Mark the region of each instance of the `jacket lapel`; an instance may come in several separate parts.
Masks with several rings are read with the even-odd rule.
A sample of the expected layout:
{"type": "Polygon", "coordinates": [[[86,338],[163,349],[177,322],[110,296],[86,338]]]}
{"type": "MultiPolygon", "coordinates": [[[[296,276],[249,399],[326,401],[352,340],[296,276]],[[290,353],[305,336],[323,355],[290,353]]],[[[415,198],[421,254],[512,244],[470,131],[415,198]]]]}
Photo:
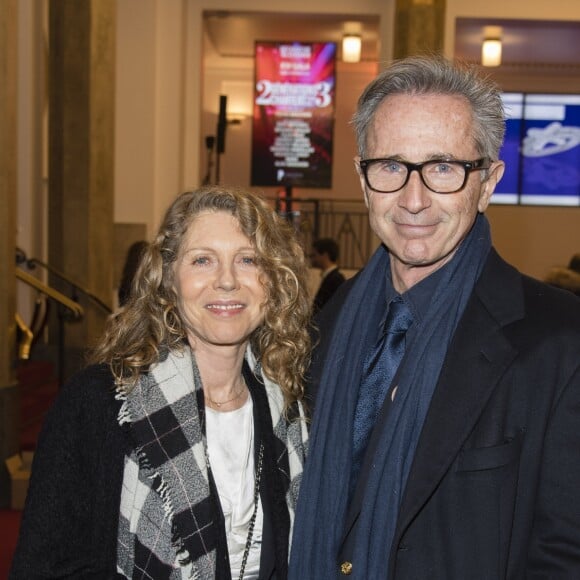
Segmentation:
{"type": "Polygon", "coordinates": [[[498,381],[517,353],[503,333],[503,326],[523,316],[523,300],[520,275],[492,251],[456,332],[445,361],[425,422],[415,455],[401,507],[393,547],[397,546],[399,538],[433,492],[454,460],[475,424],[498,381]]]}

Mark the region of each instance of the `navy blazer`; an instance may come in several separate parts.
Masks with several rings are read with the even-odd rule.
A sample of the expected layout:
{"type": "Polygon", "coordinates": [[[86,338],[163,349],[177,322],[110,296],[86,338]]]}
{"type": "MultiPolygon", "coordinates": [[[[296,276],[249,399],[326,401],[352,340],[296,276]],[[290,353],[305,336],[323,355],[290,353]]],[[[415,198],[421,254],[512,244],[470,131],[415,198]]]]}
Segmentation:
{"type": "MultiPolygon", "coordinates": [[[[580,300],[569,292],[558,290],[518,273],[492,250],[453,338],[421,433],[402,501],[386,577],[390,580],[490,580],[534,578],[551,579],[580,578],[580,300]]],[[[313,394],[321,373],[334,321],[353,283],[346,282],[319,318],[321,342],[314,355],[311,375],[313,394]]],[[[354,574],[357,562],[352,560],[352,536],[364,494],[359,487],[344,523],[343,544],[337,548],[337,572],[341,562],[352,561],[354,574]]],[[[380,429],[376,429],[368,446],[380,445],[380,429]]]]}

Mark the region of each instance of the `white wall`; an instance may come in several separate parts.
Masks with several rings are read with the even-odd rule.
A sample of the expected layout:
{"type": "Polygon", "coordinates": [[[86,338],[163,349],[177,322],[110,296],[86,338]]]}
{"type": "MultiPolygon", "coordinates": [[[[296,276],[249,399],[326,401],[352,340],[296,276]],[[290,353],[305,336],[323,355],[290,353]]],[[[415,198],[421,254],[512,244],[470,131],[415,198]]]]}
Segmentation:
{"type": "Polygon", "coordinates": [[[186,32],[185,5],[184,0],[117,0],[116,90],[115,197],[114,219],[116,223],[145,223],[150,237],[154,234],[165,210],[175,196],[188,186],[184,182],[185,80],[190,75],[199,78],[199,70],[187,71],[185,64],[185,39],[186,32]]]}
{"type": "Polygon", "coordinates": [[[575,21],[580,20],[580,3],[576,0],[552,0],[548,2],[544,0],[487,0],[480,2],[461,0],[446,0],[445,37],[445,54],[452,56],[454,52],[455,22],[456,18],[487,18],[545,20],[570,20],[575,21]]]}
{"type": "Polygon", "coordinates": [[[197,185],[197,181],[187,184],[183,178],[184,165],[188,164],[183,154],[185,127],[183,121],[186,107],[184,90],[185,80],[189,74],[196,75],[196,70],[189,71],[186,65],[185,48],[185,38],[188,34],[185,17],[185,3],[181,0],[158,0],[156,19],[157,48],[155,58],[156,79],[155,94],[156,99],[155,154],[155,190],[157,194],[154,201],[155,228],[172,200],[188,186],[197,185]]]}
{"type": "MultiPolygon", "coordinates": [[[[45,126],[47,110],[47,90],[44,67],[47,54],[46,49],[46,3],[35,0],[18,0],[18,112],[17,129],[18,133],[17,172],[17,246],[25,251],[29,258],[46,259],[47,238],[46,217],[47,212],[46,161],[44,143],[46,136],[45,126]]],[[[35,300],[37,293],[20,281],[17,286],[17,311],[27,323],[31,320],[35,300]]],[[[45,277],[45,272],[39,272],[41,278],[45,277]]]]}
{"type": "Polygon", "coordinates": [[[157,64],[156,59],[157,38],[156,21],[156,0],[118,0],[117,7],[116,81],[115,116],[115,188],[114,221],[118,223],[145,223],[151,226],[155,220],[154,207],[156,196],[156,159],[157,143],[156,126],[157,122],[156,79],[157,64]]]}

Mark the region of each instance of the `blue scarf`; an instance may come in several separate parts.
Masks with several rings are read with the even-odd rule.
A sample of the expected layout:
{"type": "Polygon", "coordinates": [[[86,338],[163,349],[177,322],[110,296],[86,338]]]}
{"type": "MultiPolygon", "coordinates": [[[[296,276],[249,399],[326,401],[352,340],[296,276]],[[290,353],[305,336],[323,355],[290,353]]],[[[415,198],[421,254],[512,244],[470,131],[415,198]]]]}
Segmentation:
{"type": "MultiPolygon", "coordinates": [[[[384,286],[376,281],[383,279],[390,266],[388,250],[381,246],[357,278],[338,316],[319,386],[310,439],[310,448],[298,500],[289,575],[290,580],[339,578],[337,558],[347,510],[349,477],[352,457],[352,428],[362,364],[373,332],[368,315],[384,305],[384,286]]],[[[421,320],[412,340],[407,343],[406,354],[399,369],[397,397],[390,407],[388,418],[382,425],[381,442],[377,447],[365,490],[365,499],[357,522],[358,534],[355,542],[353,579],[366,580],[386,577],[399,508],[418,440],[449,344],[491,247],[488,221],[481,213],[470,232],[441,274],[428,309],[421,320]]]]}

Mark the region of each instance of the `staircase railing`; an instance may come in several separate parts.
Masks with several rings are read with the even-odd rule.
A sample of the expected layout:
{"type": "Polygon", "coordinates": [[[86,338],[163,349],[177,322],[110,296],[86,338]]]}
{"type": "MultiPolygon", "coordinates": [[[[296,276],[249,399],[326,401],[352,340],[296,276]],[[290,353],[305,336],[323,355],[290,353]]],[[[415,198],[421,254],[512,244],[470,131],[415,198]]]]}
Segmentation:
{"type": "MultiPolygon", "coordinates": [[[[59,309],[58,344],[58,358],[57,371],[59,384],[63,384],[64,380],[65,356],[65,323],[70,319],[82,319],[84,316],[84,310],[81,305],[24,271],[20,268],[16,268],[16,277],[26,284],[34,288],[43,294],[49,299],[55,301],[61,308],[59,309]]],[[[28,359],[30,348],[35,336],[30,336],[32,333],[24,323],[21,318],[17,315],[17,324],[23,331],[23,342],[20,346],[20,355],[25,354],[28,359]],[[18,318],[22,323],[22,325],[18,323],[18,318]]],[[[42,331],[42,327],[36,331],[38,332],[42,331]]]]}
{"type": "MultiPolygon", "coordinates": [[[[16,267],[16,275],[17,279],[34,288],[51,301],[57,304],[58,308],[57,357],[57,370],[59,382],[63,384],[65,377],[65,331],[67,322],[84,318],[84,309],[78,302],[81,296],[107,314],[112,312],[111,308],[91,292],[52,266],[36,258],[28,258],[22,249],[16,247],[16,264],[21,267],[16,267]],[[67,296],[60,291],[47,284],[25,271],[22,266],[33,270],[38,267],[42,268],[69,287],[71,297],[67,296]]],[[[31,339],[28,332],[20,325],[23,344],[20,345],[20,352],[25,353],[29,350],[33,340],[44,328],[46,321],[45,315],[33,329],[33,338],[31,339]]]]}
{"type": "Polygon", "coordinates": [[[329,237],[336,239],[340,249],[339,256],[339,264],[341,268],[346,269],[358,270],[364,266],[377,247],[380,242],[369,226],[368,211],[362,198],[344,199],[302,198],[286,195],[271,199],[278,213],[293,223],[302,241],[304,248],[308,252],[313,241],[320,238],[329,237]]]}
{"type": "Polygon", "coordinates": [[[17,263],[20,258],[30,270],[34,270],[37,266],[42,268],[69,286],[71,290],[72,300],[75,301],[79,299],[79,293],[86,297],[90,301],[95,304],[107,314],[112,314],[111,308],[98,297],[89,290],[60,271],[51,265],[37,258],[27,258],[22,250],[17,249],[17,263]]]}
{"type": "Polygon", "coordinates": [[[54,300],[69,310],[74,319],[81,319],[84,315],[84,310],[81,305],[66,296],[60,292],[49,286],[20,268],[16,268],[16,277],[23,282],[41,292],[50,298],[54,300]]]}

